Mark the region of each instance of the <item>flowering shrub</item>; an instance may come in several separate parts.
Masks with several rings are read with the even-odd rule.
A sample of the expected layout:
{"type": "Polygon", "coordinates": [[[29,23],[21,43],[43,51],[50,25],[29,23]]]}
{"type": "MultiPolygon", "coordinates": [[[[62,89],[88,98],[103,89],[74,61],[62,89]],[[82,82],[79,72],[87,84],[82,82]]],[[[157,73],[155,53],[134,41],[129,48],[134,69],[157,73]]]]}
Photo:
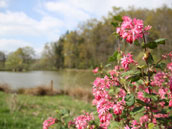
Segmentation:
{"type": "MultiPolygon", "coordinates": [[[[94,120],[94,118],[92,114],[86,113],[84,114],[86,115],[81,115],[76,118],[75,118],[74,122],[75,121],[76,128],[80,129],[84,129],[88,127],[90,121],[93,120],[94,120]]],[[[93,128],[95,126],[93,125],[89,128],[93,128]]]]}
{"type": "Polygon", "coordinates": [[[55,124],[56,121],[57,120],[51,117],[49,119],[44,121],[43,124],[43,129],[48,129],[48,127],[54,124],[55,124]]]}
{"type": "MultiPolygon", "coordinates": [[[[92,129],[122,129],[120,128],[129,129],[141,129],[139,128],[148,129],[170,129],[172,124],[172,62],[166,63],[168,58],[172,61],[172,51],[168,54],[162,55],[159,60],[155,61],[151,53],[150,49],[153,49],[157,47],[161,44],[165,44],[165,39],[158,39],[154,41],[148,42],[145,38],[152,26],[144,26],[143,21],[135,18],[133,19],[127,16],[122,17],[116,16],[115,18],[116,22],[112,24],[116,27],[116,33],[119,37],[125,41],[130,44],[134,44],[142,48],[144,52],[143,59],[145,63],[144,64],[140,64],[133,59],[133,55],[130,53],[126,54],[119,50],[114,53],[112,57],[110,57],[110,61],[116,62],[116,66],[111,70],[104,70],[97,68],[92,72],[96,73],[100,73],[102,77],[97,77],[93,83],[93,97],[94,95],[93,105],[96,106],[97,112],[97,116],[93,117],[93,113],[86,113],[77,117],[73,121],[69,121],[63,128],[92,129]],[[144,42],[141,44],[137,42],[144,42]]],[[[47,128],[52,124],[47,124],[46,120],[44,123],[45,128],[47,128]]],[[[57,118],[59,123],[62,118],[57,118]]]]}

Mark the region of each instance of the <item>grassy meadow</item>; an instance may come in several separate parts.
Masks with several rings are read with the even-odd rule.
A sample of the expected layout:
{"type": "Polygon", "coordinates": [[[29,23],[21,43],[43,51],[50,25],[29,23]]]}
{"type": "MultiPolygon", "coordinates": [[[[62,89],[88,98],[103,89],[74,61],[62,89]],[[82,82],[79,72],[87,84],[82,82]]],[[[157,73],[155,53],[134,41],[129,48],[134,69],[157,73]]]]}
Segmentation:
{"type": "Polygon", "coordinates": [[[80,114],[84,111],[91,111],[95,109],[88,102],[76,99],[72,97],[64,95],[52,96],[35,96],[20,94],[10,94],[2,92],[0,92],[0,129],[42,129],[42,125],[43,121],[49,117],[55,117],[57,113],[56,114],[56,110],[66,109],[70,109],[72,117],[76,117],[75,116],[80,114]]]}

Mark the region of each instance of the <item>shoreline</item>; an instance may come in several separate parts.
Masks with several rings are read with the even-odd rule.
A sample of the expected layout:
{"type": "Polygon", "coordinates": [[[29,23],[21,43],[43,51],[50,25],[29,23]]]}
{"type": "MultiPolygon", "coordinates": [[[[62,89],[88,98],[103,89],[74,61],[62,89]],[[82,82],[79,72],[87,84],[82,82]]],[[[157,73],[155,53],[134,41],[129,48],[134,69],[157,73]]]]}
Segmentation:
{"type": "Polygon", "coordinates": [[[45,85],[37,86],[33,87],[35,88],[24,88],[14,89],[16,90],[9,88],[11,87],[7,84],[0,84],[0,91],[3,92],[10,94],[20,94],[36,96],[54,96],[65,95],[73,97],[80,100],[84,100],[88,102],[92,101],[93,97],[91,87],[90,89],[88,88],[83,88],[79,87],[62,89],[58,89],[52,88],[54,87],[50,85],[50,86],[45,85]]]}
{"type": "Polygon", "coordinates": [[[79,71],[84,72],[82,71],[88,72],[92,72],[92,69],[84,69],[70,68],[66,68],[62,69],[35,69],[29,70],[19,71],[15,71],[7,69],[0,69],[0,72],[15,72],[13,73],[17,72],[21,73],[20,72],[22,73],[25,72],[38,71],[53,71],[51,72],[55,71],[53,72],[64,71],[77,71],[75,72],[79,71]]]}

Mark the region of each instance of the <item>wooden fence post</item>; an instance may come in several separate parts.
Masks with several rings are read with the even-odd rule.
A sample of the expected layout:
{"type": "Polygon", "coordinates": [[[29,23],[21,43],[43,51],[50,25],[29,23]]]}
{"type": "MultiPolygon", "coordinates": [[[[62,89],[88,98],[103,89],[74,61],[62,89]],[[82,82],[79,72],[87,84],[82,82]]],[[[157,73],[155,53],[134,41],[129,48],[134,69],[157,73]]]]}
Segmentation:
{"type": "Polygon", "coordinates": [[[52,92],[53,90],[53,80],[51,80],[50,89],[52,92]]]}

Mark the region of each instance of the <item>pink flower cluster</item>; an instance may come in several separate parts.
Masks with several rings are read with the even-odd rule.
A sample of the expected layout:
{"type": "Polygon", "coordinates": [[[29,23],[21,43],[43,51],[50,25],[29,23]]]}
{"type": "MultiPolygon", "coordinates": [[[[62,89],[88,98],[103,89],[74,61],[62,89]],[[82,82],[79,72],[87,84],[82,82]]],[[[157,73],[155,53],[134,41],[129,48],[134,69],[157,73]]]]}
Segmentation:
{"type": "Polygon", "coordinates": [[[121,60],[121,64],[124,69],[127,70],[129,69],[129,64],[136,64],[136,63],[133,59],[133,54],[132,56],[129,52],[126,56],[125,54],[121,60]]]}
{"type": "Polygon", "coordinates": [[[172,62],[168,64],[167,63],[167,67],[172,73],[172,62]]]}
{"type": "Polygon", "coordinates": [[[111,71],[110,72],[111,77],[106,76],[103,78],[96,78],[96,79],[93,84],[93,94],[95,98],[93,101],[93,104],[96,105],[99,119],[101,123],[100,126],[101,128],[106,129],[107,129],[109,125],[111,120],[112,120],[113,114],[117,115],[121,115],[124,108],[123,105],[125,105],[125,103],[124,99],[126,95],[125,91],[122,89],[120,89],[118,93],[115,97],[111,97],[109,93],[110,88],[112,88],[119,85],[117,76],[118,74],[119,67],[115,67],[115,69],[111,71]],[[122,100],[120,101],[116,101],[120,98],[122,98],[122,100]],[[113,113],[111,112],[110,111],[110,110],[114,112],[113,113]]]}
{"type": "Polygon", "coordinates": [[[92,71],[94,74],[98,73],[99,68],[97,67],[92,71]]]}
{"type": "Polygon", "coordinates": [[[172,58],[172,51],[168,53],[168,55],[170,58],[171,60],[172,58]]]}
{"type": "Polygon", "coordinates": [[[143,115],[145,116],[140,117],[140,124],[142,125],[147,122],[149,121],[149,119],[148,115],[143,115]]]}
{"type": "Polygon", "coordinates": [[[117,33],[124,39],[126,39],[127,42],[131,44],[132,43],[137,39],[142,38],[143,38],[143,34],[147,31],[151,29],[151,26],[148,26],[144,27],[143,20],[137,19],[136,18],[132,19],[131,18],[127,16],[123,16],[123,21],[121,25],[121,27],[117,27],[116,32],[117,33]]]}
{"type": "MultiPolygon", "coordinates": [[[[94,120],[94,118],[92,114],[86,113],[84,114],[86,115],[81,115],[75,118],[75,125],[77,129],[86,129],[89,124],[90,121],[93,120],[94,120]]],[[[92,129],[92,127],[88,128],[91,129],[92,129]]]]}
{"type": "Polygon", "coordinates": [[[162,55],[162,59],[167,59],[169,57],[172,61],[172,51],[167,54],[162,55]]]}
{"type": "Polygon", "coordinates": [[[169,83],[171,94],[172,92],[172,77],[170,77],[170,79],[169,83]]]}
{"type": "Polygon", "coordinates": [[[49,119],[44,121],[43,124],[43,129],[47,129],[52,125],[56,123],[56,119],[51,117],[49,119]]]}
{"type": "Polygon", "coordinates": [[[165,82],[166,74],[163,72],[158,72],[154,77],[154,79],[151,83],[152,86],[157,86],[161,87],[164,82],[165,82]]]}
{"type": "Polygon", "coordinates": [[[95,106],[96,104],[98,114],[101,124],[100,126],[103,128],[107,128],[109,126],[110,122],[111,118],[112,120],[112,115],[109,111],[113,106],[113,102],[111,102],[109,101],[111,97],[109,95],[107,89],[111,88],[110,87],[110,82],[108,77],[107,76],[104,78],[96,78],[96,79],[93,84],[94,85],[93,88],[93,94],[95,98],[93,101],[94,103],[95,106]]]}
{"type": "Polygon", "coordinates": [[[143,102],[147,102],[145,103],[149,102],[149,99],[144,97],[144,93],[141,91],[140,90],[137,94],[137,98],[143,101],[143,102]]]}

